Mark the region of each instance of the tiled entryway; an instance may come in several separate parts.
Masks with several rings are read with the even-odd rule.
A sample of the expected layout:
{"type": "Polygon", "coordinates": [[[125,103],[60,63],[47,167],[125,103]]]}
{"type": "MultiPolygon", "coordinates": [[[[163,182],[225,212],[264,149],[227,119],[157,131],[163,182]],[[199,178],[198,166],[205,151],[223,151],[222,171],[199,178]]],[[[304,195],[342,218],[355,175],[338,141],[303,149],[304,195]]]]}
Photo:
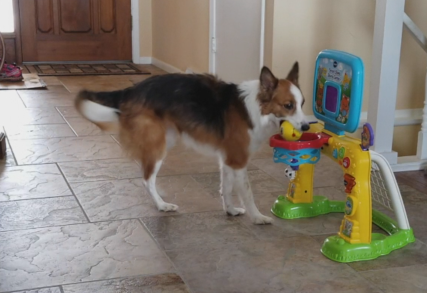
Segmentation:
{"type": "MultiPolygon", "coordinates": [[[[127,87],[149,76],[120,76],[42,77],[48,85],[48,90],[0,91],[0,122],[8,136],[8,150],[6,159],[0,162],[0,292],[55,293],[105,293],[122,292],[179,293],[183,292],[204,293],[335,292],[382,293],[427,292],[427,226],[424,221],[427,208],[427,192],[402,184],[401,188],[410,222],[417,238],[417,242],[374,261],[340,264],[327,259],[319,251],[324,239],[338,231],[342,215],[332,214],[309,219],[287,221],[276,218],[272,226],[253,226],[246,216],[230,217],[223,212],[219,192],[219,174],[216,160],[199,155],[179,145],[170,153],[161,170],[157,182],[159,193],[165,200],[179,205],[179,213],[158,213],[143,184],[138,164],[125,157],[114,133],[105,133],[80,117],[72,107],[75,94],[82,88],[97,90],[114,90],[127,87]]],[[[253,159],[249,167],[249,175],[257,203],[263,213],[268,214],[276,197],[284,192],[288,182],[284,175],[284,166],[272,163],[272,150],[266,143],[253,159]]],[[[341,170],[323,157],[316,168],[315,192],[335,199],[344,199],[341,170]]],[[[155,74],[164,74],[161,70],[151,66],[142,66],[155,74]]]]}

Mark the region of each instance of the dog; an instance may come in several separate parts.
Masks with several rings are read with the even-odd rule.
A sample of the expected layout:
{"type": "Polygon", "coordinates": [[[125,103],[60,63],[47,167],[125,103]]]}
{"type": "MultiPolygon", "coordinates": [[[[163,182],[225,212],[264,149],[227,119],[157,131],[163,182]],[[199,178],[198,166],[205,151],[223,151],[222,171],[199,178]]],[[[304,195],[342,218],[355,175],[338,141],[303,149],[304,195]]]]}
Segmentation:
{"type": "Polygon", "coordinates": [[[141,162],[144,184],[155,203],[159,211],[176,211],[179,206],[164,202],[155,187],[156,176],[168,151],[173,147],[180,137],[186,145],[203,154],[216,156],[219,160],[221,179],[220,193],[223,200],[223,208],[227,214],[235,216],[247,213],[254,224],[271,224],[273,219],[260,213],[255,204],[247,173],[247,166],[251,157],[268,138],[279,131],[281,121],[288,120],[298,130],[305,131],[310,128],[302,109],[305,100],[299,86],[299,65],[296,61],[285,80],[275,77],[268,67],[263,67],[258,80],[246,81],[239,84],[227,83],[210,74],[169,74],[153,76],[130,88],[111,92],[93,92],[85,90],[79,92],[75,100],[75,107],[80,114],[103,130],[109,130],[113,127],[118,127],[121,144],[131,157],[141,162]],[[232,203],[232,191],[236,191],[245,208],[234,207],[232,203]]]}

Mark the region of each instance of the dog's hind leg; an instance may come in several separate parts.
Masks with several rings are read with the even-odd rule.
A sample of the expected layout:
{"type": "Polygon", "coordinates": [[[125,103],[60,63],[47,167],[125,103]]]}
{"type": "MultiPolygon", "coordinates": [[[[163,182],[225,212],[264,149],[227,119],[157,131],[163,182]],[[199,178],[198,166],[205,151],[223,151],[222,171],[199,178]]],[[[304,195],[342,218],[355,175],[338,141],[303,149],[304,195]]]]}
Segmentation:
{"type": "Polygon", "coordinates": [[[167,151],[167,143],[174,143],[172,142],[168,142],[167,136],[167,130],[162,120],[155,116],[148,113],[146,113],[124,121],[124,127],[122,127],[121,137],[123,137],[125,144],[132,154],[140,160],[142,166],[144,185],[153,199],[159,211],[176,211],[179,207],[176,205],[164,202],[158,193],[156,187],[156,178],[161,166],[167,151]]]}
{"type": "Polygon", "coordinates": [[[248,177],[246,168],[234,170],[234,176],[236,191],[239,197],[243,202],[246,208],[247,213],[251,220],[255,224],[269,224],[273,222],[272,218],[262,215],[256,206],[254,200],[253,194],[248,177]]]}
{"type": "Polygon", "coordinates": [[[145,171],[144,174],[144,183],[149,193],[153,199],[159,211],[166,211],[164,212],[172,211],[176,211],[178,208],[178,206],[174,204],[164,202],[164,201],[160,196],[157,191],[156,186],[156,179],[158,171],[159,171],[162,164],[162,160],[160,160],[155,163],[153,171],[146,180],[145,171]]]}

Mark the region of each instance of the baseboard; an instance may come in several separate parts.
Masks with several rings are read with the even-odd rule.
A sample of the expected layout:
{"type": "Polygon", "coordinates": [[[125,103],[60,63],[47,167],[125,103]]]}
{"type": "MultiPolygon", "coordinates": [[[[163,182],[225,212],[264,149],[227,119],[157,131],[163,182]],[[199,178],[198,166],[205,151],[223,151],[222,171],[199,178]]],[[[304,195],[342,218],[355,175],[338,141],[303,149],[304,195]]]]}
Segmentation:
{"type": "Polygon", "coordinates": [[[169,64],[157,59],[153,57],[151,58],[152,62],[151,64],[169,73],[183,73],[181,70],[169,64]]]}
{"type": "Polygon", "coordinates": [[[392,166],[393,172],[397,172],[414,171],[423,170],[427,168],[427,160],[421,160],[415,156],[402,156],[404,157],[399,157],[398,160],[397,164],[390,165],[392,166]]]}
{"type": "Polygon", "coordinates": [[[138,64],[152,64],[152,57],[139,57],[139,60],[138,64]]]}

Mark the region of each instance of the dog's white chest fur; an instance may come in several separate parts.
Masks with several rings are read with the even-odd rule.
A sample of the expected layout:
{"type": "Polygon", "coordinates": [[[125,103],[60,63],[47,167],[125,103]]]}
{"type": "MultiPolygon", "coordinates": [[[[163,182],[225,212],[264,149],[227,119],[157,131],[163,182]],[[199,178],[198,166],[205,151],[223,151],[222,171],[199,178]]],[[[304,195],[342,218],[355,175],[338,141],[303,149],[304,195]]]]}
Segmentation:
{"type": "Polygon", "coordinates": [[[257,151],[261,144],[266,142],[270,136],[278,132],[280,120],[272,114],[266,115],[261,115],[261,109],[257,97],[259,91],[260,83],[257,79],[254,81],[250,81],[244,82],[238,86],[245,97],[244,101],[252,122],[253,124],[253,129],[250,129],[249,132],[251,138],[250,149],[250,153],[252,154],[257,151]]]}

